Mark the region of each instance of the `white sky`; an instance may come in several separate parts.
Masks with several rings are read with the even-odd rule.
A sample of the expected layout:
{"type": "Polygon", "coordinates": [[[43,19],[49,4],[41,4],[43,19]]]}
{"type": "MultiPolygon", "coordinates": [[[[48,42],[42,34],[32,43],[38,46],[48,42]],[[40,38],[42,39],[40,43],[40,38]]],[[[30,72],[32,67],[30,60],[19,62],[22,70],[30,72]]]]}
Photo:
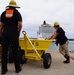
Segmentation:
{"type": "MultiPolygon", "coordinates": [[[[65,31],[68,37],[74,38],[74,7],[73,9],[74,5],[74,0],[16,0],[17,4],[18,5],[22,8],[18,9],[20,12],[23,18],[23,26],[22,30],[26,30],[27,34],[28,32],[29,37],[37,37],[37,35],[38,27],[42,24],[45,19],[46,21],[46,22],[52,25],[53,25],[55,21],[58,21],[61,26],[65,31]]],[[[4,11],[6,6],[9,4],[10,0],[0,0],[0,14],[4,11]]],[[[21,35],[20,37],[22,37],[22,32],[21,35]]]]}

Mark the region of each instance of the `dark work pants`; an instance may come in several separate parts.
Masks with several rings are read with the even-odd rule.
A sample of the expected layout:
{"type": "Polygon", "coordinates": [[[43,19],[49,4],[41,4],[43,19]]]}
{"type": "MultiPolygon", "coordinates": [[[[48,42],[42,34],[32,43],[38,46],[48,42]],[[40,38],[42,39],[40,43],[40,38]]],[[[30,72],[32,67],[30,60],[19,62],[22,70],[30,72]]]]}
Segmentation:
{"type": "Polygon", "coordinates": [[[20,62],[18,56],[18,48],[19,44],[18,35],[17,33],[3,33],[2,36],[2,71],[8,70],[7,69],[7,65],[8,59],[7,61],[8,51],[9,45],[11,45],[13,53],[13,57],[15,66],[15,70],[18,70],[20,67],[20,62]]]}

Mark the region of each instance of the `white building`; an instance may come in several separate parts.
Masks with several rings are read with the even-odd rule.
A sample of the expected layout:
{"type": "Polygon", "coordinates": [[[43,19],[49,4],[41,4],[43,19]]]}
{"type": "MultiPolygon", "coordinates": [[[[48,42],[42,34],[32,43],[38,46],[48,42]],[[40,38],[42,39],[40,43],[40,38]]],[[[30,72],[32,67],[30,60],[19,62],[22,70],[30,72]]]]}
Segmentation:
{"type": "Polygon", "coordinates": [[[42,39],[49,38],[50,38],[54,32],[54,29],[52,25],[50,24],[46,24],[46,21],[44,21],[43,24],[42,23],[40,27],[39,25],[39,31],[37,33],[37,37],[40,38],[44,38],[42,39]]]}

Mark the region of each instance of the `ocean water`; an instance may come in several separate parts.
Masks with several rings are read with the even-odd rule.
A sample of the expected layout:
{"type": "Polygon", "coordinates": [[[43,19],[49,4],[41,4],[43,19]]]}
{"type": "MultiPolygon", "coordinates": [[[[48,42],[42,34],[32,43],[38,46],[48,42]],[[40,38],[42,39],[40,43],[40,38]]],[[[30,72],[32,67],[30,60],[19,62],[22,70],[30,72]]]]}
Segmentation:
{"type": "MultiPolygon", "coordinates": [[[[55,42],[53,42],[49,48],[49,50],[59,50],[59,46],[56,46],[55,42]]],[[[74,41],[69,41],[69,47],[68,45],[69,51],[74,50],[74,41]]]]}

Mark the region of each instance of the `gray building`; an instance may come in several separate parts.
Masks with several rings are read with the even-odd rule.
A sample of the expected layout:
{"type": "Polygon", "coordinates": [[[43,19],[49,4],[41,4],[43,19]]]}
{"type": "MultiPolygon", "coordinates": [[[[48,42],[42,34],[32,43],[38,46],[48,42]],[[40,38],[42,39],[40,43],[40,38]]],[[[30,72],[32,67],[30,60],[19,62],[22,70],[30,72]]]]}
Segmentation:
{"type": "Polygon", "coordinates": [[[44,38],[42,39],[48,38],[52,37],[51,36],[54,32],[55,31],[52,25],[51,24],[47,24],[45,20],[42,25],[41,23],[41,26],[39,26],[39,31],[37,33],[37,37],[40,38],[44,38]]]}

